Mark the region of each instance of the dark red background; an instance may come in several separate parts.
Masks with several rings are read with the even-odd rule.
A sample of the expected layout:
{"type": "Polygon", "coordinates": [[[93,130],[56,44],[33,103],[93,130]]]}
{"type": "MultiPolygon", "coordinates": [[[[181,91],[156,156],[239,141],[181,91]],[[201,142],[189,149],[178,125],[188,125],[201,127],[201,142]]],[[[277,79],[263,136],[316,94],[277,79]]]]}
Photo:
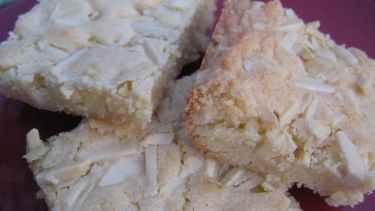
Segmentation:
{"type": "MultiPolygon", "coordinates": [[[[40,129],[41,135],[44,139],[59,132],[72,129],[79,123],[79,118],[57,113],[42,111],[38,110],[14,100],[7,99],[0,94],[0,211],[11,210],[47,210],[43,200],[37,200],[35,196],[38,189],[33,179],[32,174],[22,156],[25,151],[25,136],[27,132],[34,127],[40,129]]],[[[321,30],[329,34],[340,44],[345,44],[359,48],[365,51],[370,57],[375,58],[375,0],[283,0],[284,5],[294,9],[298,15],[306,21],[321,20],[321,30]]],[[[354,209],[347,207],[334,208],[326,205],[322,198],[305,189],[292,188],[291,194],[296,197],[304,210],[375,210],[375,194],[367,196],[364,203],[357,205],[354,209]]],[[[35,0],[24,0],[19,3],[0,9],[0,41],[6,39],[8,31],[13,29],[17,15],[25,12],[35,4],[35,0]]]]}

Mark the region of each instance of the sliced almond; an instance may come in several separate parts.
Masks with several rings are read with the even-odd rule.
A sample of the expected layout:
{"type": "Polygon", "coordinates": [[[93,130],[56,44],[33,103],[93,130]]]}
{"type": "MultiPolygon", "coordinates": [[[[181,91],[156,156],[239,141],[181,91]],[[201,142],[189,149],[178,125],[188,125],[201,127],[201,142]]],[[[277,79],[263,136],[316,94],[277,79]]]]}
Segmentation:
{"type": "Polygon", "coordinates": [[[66,85],[64,85],[60,87],[59,90],[61,94],[62,92],[62,96],[63,95],[65,99],[71,99],[71,98],[74,93],[74,89],[73,89],[66,85]]]}
{"type": "Polygon", "coordinates": [[[256,187],[260,185],[261,183],[262,185],[263,180],[264,179],[259,176],[255,175],[253,175],[253,176],[243,183],[237,187],[236,186],[236,190],[247,191],[251,190],[256,187]]]}
{"type": "Polygon", "coordinates": [[[32,130],[28,132],[26,136],[27,146],[27,154],[22,157],[26,158],[29,163],[40,158],[42,156],[46,154],[49,150],[49,149],[40,138],[39,135],[39,133],[37,129],[32,129],[32,130]]]}
{"type": "Polygon", "coordinates": [[[320,122],[316,120],[313,120],[308,123],[308,124],[310,132],[319,140],[324,140],[328,137],[331,132],[331,130],[328,126],[324,125],[320,122]]]}
{"type": "Polygon", "coordinates": [[[158,191],[157,178],[157,157],[156,146],[154,145],[147,145],[145,149],[145,167],[147,182],[148,184],[147,189],[146,191],[148,195],[152,196],[156,195],[158,191]]]}
{"type": "Polygon", "coordinates": [[[300,31],[304,28],[304,24],[301,22],[295,22],[297,23],[293,23],[285,25],[284,25],[278,28],[277,30],[283,32],[296,32],[300,31]]]}
{"type": "Polygon", "coordinates": [[[81,195],[86,188],[87,188],[88,184],[87,180],[82,180],[80,181],[72,187],[71,187],[66,199],[67,206],[69,207],[73,207],[73,206],[77,200],[81,195]]]}
{"type": "Polygon", "coordinates": [[[285,13],[288,18],[293,19],[297,19],[298,18],[295,12],[291,9],[287,9],[289,8],[285,9],[285,13]]]}
{"type": "Polygon", "coordinates": [[[344,180],[347,184],[348,185],[354,187],[361,187],[364,182],[366,178],[366,170],[364,165],[359,154],[358,153],[356,148],[352,141],[349,138],[345,132],[341,131],[340,131],[336,133],[336,136],[338,144],[338,145],[341,151],[341,153],[345,161],[346,176],[345,174],[344,176],[344,180]]]}
{"type": "Polygon", "coordinates": [[[173,29],[163,28],[164,27],[155,26],[154,24],[142,23],[135,23],[131,26],[133,26],[134,31],[138,32],[144,35],[145,36],[153,37],[157,38],[161,38],[167,40],[172,43],[173,43],[178,40],[179,36],[180,36],[180,32],[173,29]]]}
{"type": "Polygon", "coordinates": [[[88,185],[86,186],[84,190],[80,195],[80,196],[77,201],[76,199],[75,206],[77,208],[79,208],[85,201],[96,186],[97,184],[97,182],[88,181],[88,185]]]}
{"type": "Polygon", "coordinates": [[[225,187],[232,186],[245,172],[245,170],[241,168],[237,167],[230,169],[224,176],[221,180],[220,182],[223,187],[225,187]]]}
{"type": "Polygon", "coordinates": [[[266,191],[271,191],[275,189],[274,185],[269,182],[264,182],[263,181],[262,186],[266,191]]]}
{"type": "Polygon", "coordinates": [[[299,54],[302,59],[306,61],[307,61],[311,60],[315,58],[315,54],[313,52],[310,48],[305,48],[301,50],[299,54]]]}
{"type": "Polygon", "coordinates": [[[293,50],[294,43],[297,41],[298,37],[298,33],[295,33],[294,32],[286,34],[282,40],[281,41],[280,46],[287,51],[293,54],[296,53],[293,50]]]}
{"type": "Polygon", "coordinates": [[[51,175],[56,178],[63,181],[67,181],[73,179],[73,178],[77,178],[85,174],[90,168],[91,161],[83,161],[81,162],[77,162],[61,165],[62,166],[55,167],[44,172],[45,174],[50,175],[51,175]]]}
{"type": "Polygon", "coordinates": [[[166,60],[163,57],[162,52],[155,47],[156,44],[151,41],[153,40],[145,38],[147,39],[144,39],[143,44],[145,51],[148,56],[153,62],[154,64],[159,65],[159,66],[164,64],[166,60]]]}
{"type": "Polygon", "coordinates": [[[308,122],[312,121],[317,111],[319,103],[319,99],[316,97],[315,96],[311,103],[308,107],[305,114],[305,121],[308,122]]]}
{"type": "Polygon", "coordinates": [[[48,45],[46,45],[42,50],[47,53],[50,54],[51,54],[57,57],[58,58],[64,58],[70,55],[69,54],[69,53],[58,48],[48,45]]]}
{"type": "Polygon", "coordinates": [[[37,148],[44,146],[45,146],[42,140],[40,139],[39,132],[38,130],[34,128],[27,133],[26,138],[27,143],[27,147],[29,150],[37,148]]]}
{"type": "Polygon", "coordinates": [[[110,168],[104,175],[99,182],[99,186],[101,187],[105,187],[113,185],[124,182],[125,181],[130,177],[142,175],[144,172],[144,161],[139,159],[122,159],[117,162],[110,167],[110,168]]]}
{"type": "Polygon", "coordinates": [[[334,49],[336,54],[347,62],[349,62],[349,64],[356,64],[358,63],[358,59],[348,50],[343,46],[340,46],[334,49]]]}
{"type": "Polygon", "coordinates": [[[329,94],[335,93],[336,91],[336,87],[331,85],[325,84],[319,81],[312,79],[299,79],[294,82],[296,87],[301,88],[312,91],[328,93],[329,94]]]}
{"type": "Polygon", "coordinates": [[[283,114],[281,115],[280,120],[280,126],[281,128],[285,126],[291,122],[298,114],[300,111],[299,112],[300,107],[300,103],[297,101],[292,101],[289,105],[289,106],[283,114]]]}
{"type": "Polygon", "coordinates": [[[59,184],[59,179],[58,179],[54,176],[50,174],[42,173],[41,173],[35,176],[37,177],[35,177],[36,181],[40,184],[46,184],[55,185],[59,184]]]}
{"type": "Polygon", "coordinates": [[[318,56],[329,60],[333,62],[336,62],[336,57],[334,53],[330,50],[326,48],[323,48],[318,50],[317,49],[316,53],[318,56]]]}
{"type": "Polygon", "coordinates": [[[169,144],[173,141],[174,137],[174,133],[170,132],[171,133],[152,133],[145,137],[143,141],[142,140],[142,144],[143,146],[152,145],[160,145],[169,144]]]}
{"type": "Polygon", "coordinates": [[[205,164],[205,175],[208,177],[212,178],[216,178],[218,174],[219,167],[219,163],[218,165],[217,161],[210,159],[206,159],[205,164]]]}
{"type": "MultiPolygon", "coordinates": [[[[51,72],[56,75],[58,75],[62,73],[70,65],[81,57],[82,54],[87,51],[87,49],[83,49],[73,54],[59,62],[55,67],[51,69],[51,72]]],[[[64,79],[63,77],[59,77],[57,78],[64,79]]]]}
{"type": "Polygon", "coordinates": [[[140,153],[139,152],[138,148],[134,145],[130,144],[118,144],[114,145],[111,145],[107,146],[87,152],[82,153],[78,154],[77,159],[82,161],[86,160],[90,160],[93,162],[101,161],[101,160],[119,157],[121,156],[134,155],[138,153],[140,153]]]}

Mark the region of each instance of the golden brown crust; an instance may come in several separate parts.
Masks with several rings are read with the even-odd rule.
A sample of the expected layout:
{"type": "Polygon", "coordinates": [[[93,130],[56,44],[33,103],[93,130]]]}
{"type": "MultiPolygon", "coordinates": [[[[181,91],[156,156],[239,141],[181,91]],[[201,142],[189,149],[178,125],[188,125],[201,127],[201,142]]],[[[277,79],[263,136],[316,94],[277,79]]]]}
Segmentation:
{"type": "Polygon", "coordinates": [[[222,45],[226,46],[230,46],[236,43],[241,36],[245,32],[241,29],[242,33],[230,33],[230,30],[235,26],[240,26],[241,19],[244,15],[246,11],[249,6],[250,2],[249,0],[225,0],[223,8],[222,13],[216,26],[208,48],[205,55],[210,55],[209,57],[205,57],[202,64],[202,70],[215,60],[213,57],[219,58],[222,52],[216,52],[216,47],[222,45]]]}
{"type": "MultiPolygon", "coordinates": [[[[217,45],[224,45],[220,42],[226,42],[225,45],[229,46],[235,43],[238,39],[238,37],[242,37],[240,35],[235,33],[230,33],[230,29],[234,26],[240,25],[240,20],[246,11],[249,6],[250,2],[249,0],[225,0],[223,8],[222,13],[216,26],[211,40],[202,64],[201,68],[202,70],[206,67],[210,65],[211,61],[215,60],[215,59],[220,57],[220,55],[215,55],[217,50],[216,49],[217,45]],[[228,35],[233,34],[233,37],[223,37],[224,35],[228,35]]],[[[194,111],[194,107],[199,98],[197,89],[192,89],[192,90],[188,98],[188,101],[185,112],[186,126],[190,136],[193,129],[191,113],[194,111]]]]}

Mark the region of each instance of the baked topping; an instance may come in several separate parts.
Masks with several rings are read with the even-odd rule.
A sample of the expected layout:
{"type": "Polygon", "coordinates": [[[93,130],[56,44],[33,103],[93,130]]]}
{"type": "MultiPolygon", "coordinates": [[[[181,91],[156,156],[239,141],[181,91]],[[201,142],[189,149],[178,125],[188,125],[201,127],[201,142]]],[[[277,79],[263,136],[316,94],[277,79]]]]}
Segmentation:
{"type": "Polygon", "coordinates": [[[336,87],[331,85],[325,84],[321,82],[314,79],[299,79],[294,82],[296,87],[312,91],[321,92],[331,94],[336,92],[336,87]]]}
{"type": "Polygon", "coordinates": [[[114,185],[120,183],[125,182],[128,178],[141,175],[144,174],[144,161],[139,159],[122,159],[113,164],[100,180],[99,185],[100,187],[104,187],[114,185]]]}
{"type": "Polygon", "coordinates": [[[29,131],[26,137],[27,145],[27,154],[23,157],[25,158],[30,162],[34,161],[38,159],[44,155],[49,151],[48,147],[44,144],[44,142],[40,139],[38,130],[34,129],[30,130],[32,131],[29,131]]]}
{"type": "Polygon", "coordinates": [[[236,167],[231,169],[224,175],[220,182],[223,187],[226,187],[234,185],[234,184],[245,172],[245,170],[241,168],[236,167]]]}
{"type": "Polygon", "coordinates": [[[147,135],[142,142],[143,147],[144,146],[151,145],[158,145],[169,144],[173,141],[174,137],[174,133],[152,133],[148,135],[147,135]]]}
{"type": "Polygon", "coordinates": [[[338,131],[336,134],[337,142],[340,149],[345,162],[345,167],[344,178],[343,178],[347,185],[354,187],[361,187],[363,184],[366,178],[366,170],[361,158],[355,146],[348,136],[344,131],[338,131]]]}
{"type": "Polygon", "coordinates": [[[218,165],[217,161],[210,159],[206,159],[205,162],[205,175],[210,178],[216,178],[218,173],[219,163],[218,165]]]}
{"type": "Polygon", "coordinates": [[[134,155],[138,153],[139,153],[139,151],[135,145],[127,144],[118,144],[116,145],[110,145],[97,149],[91,150],[93,151],[88,151],[81,153],[80,152],[77,156],[77,160],[82,160],[80,161],[89,160],[93,162],[102,161],[100,160],[115,158],[121,156],[125,156],[134,155]]]}
{"type": "Polygon", "coordinates": [[[293,49],[293,46],[295,42],[296,42],[298,38],[298,34],[293,32],[291,33],[289,33],[284,36],[280,43],[280,46],[284,49],[290,53],[294,54],[295,53],[293,49]]]}
{"type": "Polygon", "coordinates": [[[157,157],[156,146],[154,145],[149,145],[145,147],[145,170],[147,182],[147,188],[146,192],[147,194],[152,196],[157,194],[158,190],[157,177],[157,157]]]}
{"type": "Polygon", "coordinates": [[[68,207],[72,207],[75,203],[81,196],[83,192],[87,189],[88,183],[88,181],[86,180],[81,180],[81,181],[76,184],[76,185],[71,188],[66,200],[67,205],[68,207]]]}

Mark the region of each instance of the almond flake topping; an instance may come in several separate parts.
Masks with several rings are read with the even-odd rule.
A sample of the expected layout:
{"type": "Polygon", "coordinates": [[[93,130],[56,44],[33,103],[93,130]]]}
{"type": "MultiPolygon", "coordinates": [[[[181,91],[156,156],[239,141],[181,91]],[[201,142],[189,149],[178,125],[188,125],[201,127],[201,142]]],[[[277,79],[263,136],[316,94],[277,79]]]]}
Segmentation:
{"type": "Polygon", "coordinates": [[[158,191],[157,178],[157,157],[156,146],[154,145],[147,145],[145,149],[145,167],[146,175],[148,186],[146,191],[148,195],[152,196],[156,195],[158,191]]]}
{"type": "Polygon", "coordinates": [[[28,132],[26,137],[27,143],[27,154],[23,157],[26,158],[28,162],[31,162],[38,159],[49,151],[49,149],[40,138],[39,135],[39,133],[37,129],[32,129],[32,130],[28,132]]]}
{"type": "Polygon", "coordinates": [[[320,49],[316,51],[316,54],[320,57],[327,59],[333,62],[336,62],[336,57],[334,53],[330,50],[325,48],[321,49],[320,49]]]}
{"type": "Polygon", "coordinates": [[[105,187],[113,185],[124,182],[129,177],[142,175],[144,172],[144,161],[139,159],[132,160],[130,159],[122,159],[124,160],[120,160],[111,166],[110,168],[104,175],[101,179],[99,183],[100,188],[101,187],[105,187]]]}
{"type": "Polygon", "coordinates": [[[77,178],[85,174],[90,168],[91,161],[83,161],[81,162],[77,162],[66,164],[59,166],[55,167],[44,172],[43,173],[50,175],[60,180],[66,181],[70,180],[74,178],[77,178]]]}
{"type": "Polygon", "coordinates": [[[340,47],[335,48],[335,52],[337,53],[339,57],[343,58],[343,59],[351,64],[356,64],[358,63],[358,59],[348,50],[343,46],[338,46],[340,47]]]}
{"type": "Polygon", "coordinates": [[[263,182],[263,178],[259,177],[261,176],[254,175],[251,177],[243,183],[241,184],[237,187],[236,186],[236,190],[248,191],[253,189],[254,188],[258,186],[263,182]]]}
{"type": "Polygon", "coordinates": [[[55,74],[59,74],[64,71],[67,67],[80,58],[83,53],[87,51],[87,49],[83,49],[75,53],[64,59],[53,68],[52,67],[51,72],[55,74]]]}
{"type": "Polygon", "coordinates": [[[337,141],[343,157],[345,161],[345,169],[346,171],[343,179],[347,184],[348,185],[352,187],[360,187],[364,182],[366,178],[366,170],[364,165],[359,154],[358,153],[356,148],[352,141],[349,138],[345,132],[341,131],[340,131],[336,133],[336,135],[337,141]]]}
{"type": "Polygon", "coordinates": [[[297,33],[291,32],[293,33],[289,33],[286,35],[284,37],[281,41],[280,46],[287,51],[294,54],[293,47],[294,43],[297,41],[298,35],[297,33]]]}
{"type": "Polygon", "coordinates": [[[135,145],[127,144],[119,144],[115,145],[111,145],[107,146],[87,152],[82,153],[78,154],[77,159],[78,160],[89,160],[93,162],[95,162],[110,158],[118,157],[120,156],[133,155],[139,153],[139,151],[136,147],[135,145]]]}
{"type": "Polygon", "coordinates": [[[293,10],[288,8],[289,9],[285,9],[285,13],[288,18],[293,19],[297,19],[298,17],[297,16],[293,10]]]}
{"type": "Polygon", "coordinates": [[[84,190],[80,195],[79,199],[75,202],[75,207],[78,208],[83,204],[89,195],[96,186],[97,184],[97,182],[95,182],[89,181],[87,185],[86,185],[84,190]]]}
{"type": "Polygon", "coordinates": [[[319,81],[312,79],[300,79],[295,81],[294,82],[296,87],[301,88],[312,91],[328,93],[331,94],[336,92],[336,87],[331,85],[325,84],[319,81]]]}
{"type": "Polygon", "coordinates": [[[134,30],[135,31],[147,36],[158,38],[162,38],[172,43],[176,41],[180,35],[180,32],[175,30],[161,27],[150,24],[144,23],[134,23],[132,26],[134,30]]]}
{"type": "Polygon", "coordinates": [[[36,176],[35,178],[38,183],[43,184],[48,184],[55,185],[59,184],[59,179],[58,179],[54,176],[50,174],[42,173],[41,173],[37,175],[36,176]]]}
{"type": "Polygon", "coordinates": [[[84,190],[85,190],[88,185],[88,181],[86,180],[81,180],[81,181],[76,184],[76,185],[71,188],[69,194],[67,196],[66,202],[68,206],[69,207],[73,207],[73,206],[77,200],[81,195],[84,190]]]}
{"type": "Polygon", "coordinates": [[[241,168],[237,167],[230,169],[224,176],[221,180],[220,183],[221,183],[223,187],[228,187],[233,185],[245,172],[245,170],[241,168]]]}
{"type": "Polygon", "coordinates": [[[319,99],[316,97],[315,97],[307,109],[305,116],[305,120],[306,122],[310,122],[314,117],[317,111],[319,103],[319,99]]]}
{"type": "Polygon", "coordinates": [[[210,159],[206,159],[205,164],[205,175],[208,177],[212,178],[216,178],[216,177],[218,173],[219,163],[218,165],[217,161],[210,159]]]}
{"type": "Polygon", "coordinates": [[[174,137],[174,133],[170,132],[171,133],[152,133],[145,137],[143,141],[142,140],[142,144],[143,146],[152,145],[162,145],[169,144],[173,141],[174,137]]]}
{"type": "Polygon", "coordinates": [[[160,66],[161,65],[165,63],[165,59],[163,59],[162,54],[155,46],[155,42],[154,44],[150,39],[145,38],[143,43],[145,50],[145,51],[148,56],[153,62],[155,64],[160,66]]]}
{"type": "Polygon", "coordinates": [[[278,31],[285,32],[296,32],[300,31],[304,28],[304,24],[301,22],[295,22],[297,23],[293,23],[282,26],[277,29],[278,31]]]}
{"type": "Polygon", "coordinates": [[[296,101],[292,101],[287,109],[282,115],[280,118],[280,126],[281,128],[290,123],[296,116],[299,113],[300,103],[296,101]]]}

